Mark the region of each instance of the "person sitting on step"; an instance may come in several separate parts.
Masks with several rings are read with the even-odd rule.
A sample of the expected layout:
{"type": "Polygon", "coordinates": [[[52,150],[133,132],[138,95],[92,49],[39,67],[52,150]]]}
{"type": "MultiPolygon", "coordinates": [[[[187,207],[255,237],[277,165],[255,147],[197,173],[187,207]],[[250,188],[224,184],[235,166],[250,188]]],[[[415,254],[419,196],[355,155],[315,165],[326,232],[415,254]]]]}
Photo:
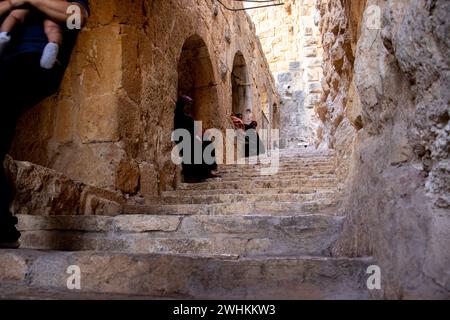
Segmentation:
{"type": "Polygon", "coordinates": [[[240,129],[245,130],[245,125],[242,119],[242,114],[237,113],[239,114],[232,113],[231,116],[230,115],[234,127],[235,127],[236,130],[240,129]]]}
{"type": "MultiPolygon", "coordinates": [[[[185,183],[197,183],[202,182],[209,178],[217,178],[221,176],[212,172],[218,168],[215,158],[213,163],[209,164],[204,159],[203,154],[204,150],[213,142],[209,141],[203,141],[203,132],[197,132],[195,126],[195,121],[192,115],[192,107],[194,102],[193,99],[187,96],[182,96],[177,100],[174,121],[174,130],[183,129],[187,130],[190,134],[191,143],[190,158],[181,151],[179,155],[183,157],[182,170],[185,183]],[[200,150],[202,154],[200,163],[195,163],[195,158],[194,154],[195,150],[200,150]]],[[[212,156],[215,157],[215,151],[210,152],[212,156]]],[[[175,141],[178,143],[181,141],[175,141]]]]}
{"type": "Polygon", "coordinates": [[[256,130],[257,130],[258,123],[256,121],[252,121],[249,125],[245,125],[246,136],[245,134],[245,157],[249,157],[258,155],[266,153],[265,148],[265,147],[256,130]]]}

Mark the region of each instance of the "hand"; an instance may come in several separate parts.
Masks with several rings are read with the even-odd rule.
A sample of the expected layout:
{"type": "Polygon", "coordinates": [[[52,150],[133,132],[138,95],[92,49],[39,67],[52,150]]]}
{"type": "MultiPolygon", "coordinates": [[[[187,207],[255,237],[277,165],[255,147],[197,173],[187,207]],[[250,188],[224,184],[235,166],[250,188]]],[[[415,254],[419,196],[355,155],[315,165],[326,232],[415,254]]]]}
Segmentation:
{"type": "Polygon", "coordinates": [[[17,9],[15,8],[19,8],[27,4],[29,4],[29,1],[27,0],[8,0],[12,8],[17,9]]]}

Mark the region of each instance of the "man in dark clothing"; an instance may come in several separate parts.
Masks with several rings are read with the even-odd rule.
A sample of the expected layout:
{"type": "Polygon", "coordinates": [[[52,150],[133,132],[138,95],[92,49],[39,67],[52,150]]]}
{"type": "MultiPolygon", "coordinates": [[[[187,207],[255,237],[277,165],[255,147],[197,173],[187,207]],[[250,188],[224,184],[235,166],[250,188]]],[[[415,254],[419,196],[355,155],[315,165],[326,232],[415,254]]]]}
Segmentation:
{"type": "MultiPolygon", "coordinates": [[[[219,176],[212,173],[212,171],[217,170],[217,164],[215,159],[213,163],[209,164],[203,159],[203,153],[206,147],[213,143],[210,141],[203,141],[203,132],[196,132],[195,121],[191,115],[193,100],[187,96],[181,96],[177,102],[174,119],[174,130],[183,129],[188,131],[190,135],[191,141],[190,145],[191,147],[190,158],[188,154],[179,154],[183,157],[182,170],[184,182],[189,183],[194,183],[201,182],[209,178],[215,178],[219,176]],[[195,150],[199,150],[201,153],[201,163],[195,163],[195,156],[194,154],[195,150]]],[[[210,155],[215,158],[215,149],[210,155]]],[[[176,143],[180,143],[180,141],[176,141],[176,143]]]]}
{"type": "MultiPolygon", "coordinates": [[[[47,97],[55,93],[60,85],[65,70],[69,62],[71,53],[75,44],[78,29],[69,30],[66,25],[66,21],[71,16],[67,12],[70,5],[75,5],[80,8],[82,25],[88,15],[88,0],[53,1],[49,0],[9,0],[0,2],[0,20],[12,10],[25,7],[32,10],[27,20],[13,31],[10,44],[0,59],[0,105],[1,109],[0,124],[0,160],[2,164],[11,144],[14,134],[17,121],[23,113],[47,97]],[[43,21],[46,17],[60,24],[63,30],[63,43],[58,58],[58,63],[50,70],[40,68],[40,60],[44,47],[49,43],[44,30],[43,21]]],[[[20,235],[16,228],[17,220],[9,210],[9,203],[11,199],[11,193],[4,170],[0,167],[0,248],[18,248],[20,235]]]]}
{"type": "Polygon", "coordinates": [[[252,121],[251,123],[247,125],[246,123],[245,128],[246,132],[245,139],[245,157],[257,156],[258,155],[263,154],[267,151],[265,151],[265,147],[256,130],[257,130],[258,123],[256,121],[252,121]]]}

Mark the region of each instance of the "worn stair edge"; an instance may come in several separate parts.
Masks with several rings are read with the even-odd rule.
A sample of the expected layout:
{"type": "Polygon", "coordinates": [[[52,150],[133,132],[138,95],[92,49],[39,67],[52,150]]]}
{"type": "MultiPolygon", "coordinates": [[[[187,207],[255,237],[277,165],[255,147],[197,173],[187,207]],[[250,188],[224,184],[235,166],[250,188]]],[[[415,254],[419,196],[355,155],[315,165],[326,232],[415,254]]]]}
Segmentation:
{"type": "Polygon", "coordinates": [[[145,203],[150,205],[151,204],[199,204],[220,203],[251,202],[263,201],[286,202],[298,202],[326,200],[335,197],[339,197],[339,193],[308,193],[304,194],[298,193],[280,193],[246,194],[215,194],[210,195],[206,194],[189,195],[185,195],[181,192],[177,194],[163,194],[160,196],[155,196],[145,197],[145,203]]]}
{"type": "Polygon", "coordinates": [[[214,256],[223,254],[241,257],[274,256],[297,256],[301,255],[322,256],[330,256],[331,247],[338,237],[316,236],[299,241],[268,238],[247,237],[243,235],[238,236],[174,238],[161,238],[149,237],[145,234],[115,235],[106,235],[102,233],[89,233],[66,231],[28,231],[23,233],[21,241],[23,249],[74,251],[93,251],[139,253],[148,254],[153,253],[182,254],[214,256]]]}
{"type": "Polygon", "coordinates": [[[318,214],[339,215],[337,208],[341,202],[338,198],[324,201],[296,202],[282,202],[278,203],[268,202],[241,202],[213,204],[179,204],[173,205],[169,204],[139,205],[124,205],[122,213],[127,214],[170,215],[276,215],[280,216],[295,215],[318,214]]]}
{"type": "Polygon", "coordinates": [[[340,194],[334,187],[322,188],[319,189],[315,187],[302,186],[297,188],[288,187],[272,188],[254,188],[244,189],[228,188],[220,189],[186,190],[175,190],[163,191],[162,194],[164,196],[193,196],[197,195],[199,196],[203,195],[207,196],[216,195],[247,195],[278,194],[285,193],[301,195],[317,195],[322,194],[325,196],[332,194],[340,194]]]}
{"type": "Polygon", "coordinates": [[[48,252],[29,250],[1,250],[0,255],[0,263],[5,266],[0,272],[0,284],[10,284],[67,291],[68,267],[74,265],[81,268],[81,293],[101,293],[135,295],[147,295],[159,297],[181,296],[186,298],[209,299],[366,299],[370,295],[366,286],[366,271],[368,266],[373,261],[369,258],[353,258],[295,257],[225,259],[172,255],[144,255],[95,252],[48,252]]]}
{"type": "Polygon", "coordinates": [[[210,179],[204,182],[194,183],[181,183],[179,187],[183,189],[207,187],[215,187],[215,189],[217,185],[229,185],[233,187],[238,189],[251,188],[260,186],[265,188],[269,187],[273,188],[274,187],[292,186],[294,187],[307,184],[312,187],[320,187],[335,186],[337,182],[336,177],[318,178],[314,178],[298,179],[290,177],[289,179],[268,179],[264,177],[260,179],[248,180],[242,180],[243,177],[237,177],[236,180],[221,180],[220,178],[210,179]]]}
{"type": "MultiPolygon", "coordinates": [[[[146,295],[128,295],[122,294],[100,293],[81,292],[77,290],[61,290],[27,286],[20,284],[13,284],[10,283],[6,284],[0,284],[0,300],[21,300],[28,301],[26,300],[34,301],[38,300],[42,301],[61,300],[92,300],[96,301],[117,300],[162,300],[162,297],[158,297],[146,295]]],[[[163,299],[166,300],[182,299],[182,297],[173,296],[171,297],[164,297],[163,299]]]]}
{"type": "Polygon", "coordinates": [[[254,215],[232,216],[226,215],[204,216],[144,215],[133,215],[105,216],[90,215],[82,216],[73,215],[51,216],[17,215],[19,221],[18,228],[22,231],[51,230],[70,231],[132,233],[163,232],[179,232],[184,234],[197,235],[196,230],[202,230],[202,234],[207,235],[217,233],[240,233],[251,234],[277,232],[285,232],[283,228],[289,229],[296,228],[303,230],[308,230],[312,228],[324,228],[342,224],[344,217],[333,216],[316,214],[318,215],[272,216],[254,215]]]}
{"type": "Polygon", "coordinates": [[[150,253],[154,252],[203,254],[214,253],[224,253],[245,256],[253,256],[266,254],[275,255],[297,255],[301,254],[328,255],[330,246],[337,240],[344,219],[340,217],[313,215],[280,217],[266,216],[189,216],[185,217],[167,216],[124,216],[112,217],[90,216],[53,216],[49,217],[20,215],[19,220],[19,229],[22,233],[21,243],[23,248],[59,250],[91,250],[150,253]]]}

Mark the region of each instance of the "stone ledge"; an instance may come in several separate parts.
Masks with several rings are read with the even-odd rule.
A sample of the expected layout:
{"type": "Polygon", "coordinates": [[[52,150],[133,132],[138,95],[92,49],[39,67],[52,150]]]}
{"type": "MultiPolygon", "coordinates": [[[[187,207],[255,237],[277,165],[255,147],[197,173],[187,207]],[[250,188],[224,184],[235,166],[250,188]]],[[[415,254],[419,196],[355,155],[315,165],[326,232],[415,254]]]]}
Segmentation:
{"type": "Polygon", "coordinates": [[[54,170],[28,162],[18,161],[14,161],[9,155],[5,161],[5,166],[14,194],[11,210],[14,214],[23,214],[47,216],[68,215],[81,215],[90,214],[115,215],[120,214],[121,205],[126,201],[120,193],[91,186],[70,179],[64,175],[54,170]]]}
{"type": "Polygon", "coordinates": [[[294,258],[280,257],[272,258],[266,257],[246,259],[233,259],[193,256],[167,255],[150,254],[146,255],[111,253],[81,252],[43,252],[28,250],[20,250],[14,251],[6,250],[0,252],[0,258],[16,256],[18,260],[28,259],[29,263],[25,270],[28,275],[29,284],[23,288],[46,288],[50,290],[61,290],[68,293],[66,268],[71,265],[78,265],[82,273],[80,294],[95,293],[103,293],[133,295],[149,295],[163,297],[178,295],[194,298],[211,298],[260,299],[276,297],[280,299],[364,299],[368,297],[368,291],[366,287],[366,267],[373,262],[367,258],[351,259],[347,258],[299,257],[294,258]]]}

